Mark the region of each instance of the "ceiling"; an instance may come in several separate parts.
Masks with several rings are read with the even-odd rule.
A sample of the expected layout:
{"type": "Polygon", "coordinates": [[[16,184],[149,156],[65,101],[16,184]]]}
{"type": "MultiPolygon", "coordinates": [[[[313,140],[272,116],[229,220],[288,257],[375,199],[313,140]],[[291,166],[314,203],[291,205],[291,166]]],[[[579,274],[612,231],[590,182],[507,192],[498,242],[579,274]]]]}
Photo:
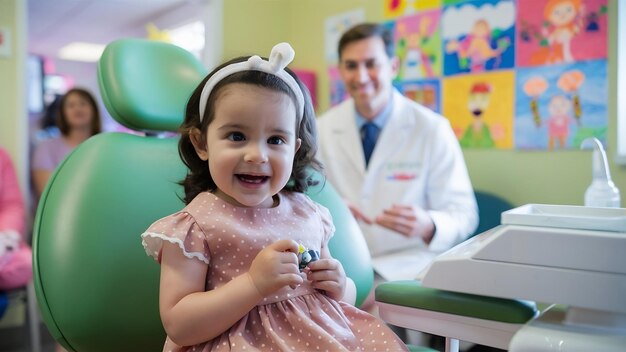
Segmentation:
{"type": "Polygon", "coordinates": [[[147,33],[145,27],[148,23],[158,23],[158,20],[178,11],[182,8],[196,7],[204,0],[54,0],[28,0],[28,52],[54,58],[60,48],[71,42],[79,41],[100,44],[106,44],[116,39],[124,37],[145,37],[147,33]]]}

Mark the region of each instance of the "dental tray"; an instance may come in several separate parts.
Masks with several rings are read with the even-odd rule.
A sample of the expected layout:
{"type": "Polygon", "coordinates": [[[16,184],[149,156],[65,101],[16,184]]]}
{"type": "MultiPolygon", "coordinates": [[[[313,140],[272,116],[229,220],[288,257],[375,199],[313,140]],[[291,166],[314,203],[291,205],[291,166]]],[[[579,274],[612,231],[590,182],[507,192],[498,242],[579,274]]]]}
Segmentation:
{"type": "Polygon", "coordinates": [[[532,226],[554,227],[587,230],[591,230],[621,232],[626,232],[626,209],[622,208],[609,208],[559,205],[528,204],[501,213],[501,224],[532,226]]]}

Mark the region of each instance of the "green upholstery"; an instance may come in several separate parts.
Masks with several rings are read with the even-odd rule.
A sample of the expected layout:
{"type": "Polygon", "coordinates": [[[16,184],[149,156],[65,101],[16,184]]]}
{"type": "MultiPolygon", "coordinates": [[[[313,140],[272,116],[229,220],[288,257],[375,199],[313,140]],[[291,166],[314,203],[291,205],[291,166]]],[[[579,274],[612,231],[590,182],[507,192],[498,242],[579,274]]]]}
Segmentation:
{"type": "Polygon", "coordinates": [[[327,207],[332,215],[336,229],[335,234],[330,240],[329,247],[333,256],[341,262],[347,275],[354,281],[357,288],[357,298],[356,305],[360,306],[368,295],[373,285],[374,277],[374,273],[368,248],[356,221],[350,213],[342,198],[336,192],[330,183],[321,181],[317,186],[309,188],[307,193],[311,199],[327,207]]]}
{"type": "Polygon", "coordinates": [[[479,211],[479,223],[474,235],[477,235],[497,226],[501,224],[501,213],[513,208],[512,204],[506,200],[494,194],[483,191],[475,191],[475,195],[479,211]]]}
{"type": "Polygon", "coordinates": [[[535,316],[536,312],[535,306],[526,302],[517,300],[497,298],[439,290],[421,286],[419,281],[410,280],[402,281],[387,282],[377,286],[375,292],[376,301],[385,303],[463,316],[507,323],[520,324],[526,323],[530,319],[535,316]]]}
{"type": "Polygon", "coordinates": [[[124,39],[113,42],[107,46],[99,62],[98,73],[102,99],[108,111],[118,122],[131,129],[143,131],[176,131],[181,124],[186,102],[198,83],[208,72],[192,54],[184,50],[175,50],[171,44],[137,39],[124,39]]]}
{"type": "Polygon", "coordinates": [[[164,341],[164,334],[158,311],[158,294],[159,266],[145,254],[139,236],[152,222],[181,208],[180,189],[176,182],[184,177],[185,168],[178,158],[175,139],[158,139],[118,133],[96,135],[76,149],[60,166],[49,183],[40,201],[34,231],[34,278],[38,300],[44,320],[54,338],[69,350],[82,351],[159,351],[164,341]]]}
{"type": "MultiPolygon", "coordinates": [[[[35,288],[43,319],[54,338],[70,351],[161,351],[165,336],[158,312],[159,265],[146,255],[139,236],[154,221],[182,208],[182,187],[177,184],[185,175],[186,169],[178,155],[176,138],[160,138],[117,133],[104,133],[91,138],[74,150],[53,174],[40,200],[34,225],[33,246],[35,288]]],[[[143,130],[175,130],[181,122],[188,97],[206,73],[200,64],[181,48],[167,44],[138,40],[120,40],[109,45],[102,56],[98,72],[103,100],[113,116],[127,126],[143,130]]],[[[357,285],[360,302],[368,294],[373,280],[369,254],[359,230],[349,212],[328,183],[322,190],[318,186],[310,192],[311,196],[331,209],[337,232],[331,243],[331,247],[357,285]]]]}

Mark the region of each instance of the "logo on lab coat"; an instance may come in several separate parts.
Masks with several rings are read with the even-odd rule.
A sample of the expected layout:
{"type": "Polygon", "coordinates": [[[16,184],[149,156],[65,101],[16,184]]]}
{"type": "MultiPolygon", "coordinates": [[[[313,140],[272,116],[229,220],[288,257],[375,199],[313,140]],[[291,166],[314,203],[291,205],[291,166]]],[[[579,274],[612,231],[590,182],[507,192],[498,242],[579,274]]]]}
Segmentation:
{"type": "Polygon", "coordinates": [[[408,181],[416,179],[418,175],[418,171],[421,166],[420,162],[414,161],[416,162],[390,162],[386,164],[386,180],[404,181],[408,181]]]}

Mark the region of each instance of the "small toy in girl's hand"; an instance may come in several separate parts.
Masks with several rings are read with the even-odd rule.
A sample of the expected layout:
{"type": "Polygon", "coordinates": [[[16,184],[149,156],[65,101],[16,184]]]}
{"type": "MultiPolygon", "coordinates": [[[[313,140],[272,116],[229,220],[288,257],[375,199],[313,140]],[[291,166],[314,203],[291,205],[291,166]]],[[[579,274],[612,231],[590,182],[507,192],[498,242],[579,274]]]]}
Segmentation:
{"type": "Polygon", "coordinates": [[[300,261],[299,266],[300,271],[303,271],[309,263],[316,261],[320,259],[320,255],[318,251],[312,249],[310,250],[305,251],[303,247],[301,245],[299,246],[303,249],[298,251],[301,253],[301,257],[300,261]]]}

